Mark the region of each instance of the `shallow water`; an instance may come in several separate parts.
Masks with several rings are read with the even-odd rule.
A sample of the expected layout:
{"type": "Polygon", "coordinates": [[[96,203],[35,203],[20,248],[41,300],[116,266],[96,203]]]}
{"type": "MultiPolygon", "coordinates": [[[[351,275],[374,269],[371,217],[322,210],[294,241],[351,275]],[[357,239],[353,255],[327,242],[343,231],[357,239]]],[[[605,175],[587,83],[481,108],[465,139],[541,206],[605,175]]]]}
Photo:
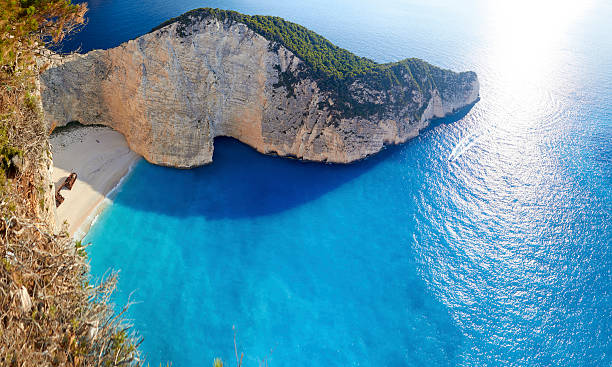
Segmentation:
{"type": "Polygon", "coordinates": [[[170,359],[177,366],[206,366],[216,357],[233,362],[233,325],[248,367],[265,357],[271,366],[540,365],[612,365],[612,250],[612,43],[609,38],[610,5],[605,2],[501,2],[401,1],[383,0],[375,2],[317,1],[296,4],[272,1],[90,1],[90,23],[66,48],[81,45],[83,50],[113,46],[145,32],[167,18],[199,6],[223,7],[253,14],[274,14],[305,25],[353,52],[383,62],[416,56],[453,70],[476,70],[481,82],[481,100],[464,116],[437,123],[416,139],[348,167],[316,164],[263,156],[231,139],[216,139],[214,164],[188,172],[138,163],[115,199],[87,235],[93,275],[101,276],[110,268],[122,270],[116,303],[123,304],[130,293],[137,302],[129,314],[145,339],[142,346],[153,365],[170,359]]]}

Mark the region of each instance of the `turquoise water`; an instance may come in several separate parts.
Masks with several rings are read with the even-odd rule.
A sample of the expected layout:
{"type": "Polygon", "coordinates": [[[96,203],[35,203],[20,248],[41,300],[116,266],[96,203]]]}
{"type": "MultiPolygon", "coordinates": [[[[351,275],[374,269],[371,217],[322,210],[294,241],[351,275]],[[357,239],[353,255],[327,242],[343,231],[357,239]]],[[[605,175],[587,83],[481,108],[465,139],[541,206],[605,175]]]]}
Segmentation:
{"type": "Polygon", "coordinates": [[[133,291],[130,316],[145,339],[142,347],[152,365],[171,360],[174,366],[208,366],[216,356],[234,364],[233,325],[247,366],[256,366],[264,357],[271,366],[439,366],[456,365],[611,366],[612,360],[612,46],[609,24],[612,8],[608,2],[519,1],[505,2],[400,1],[384,0],[375,2],[317,1],[298,3],[270,1],[90,1],[90,23],[66,48],[110,47],[143,33],[169,17],[199,6],[223,7],[249,13],[278,15],[305,25],[355,53],[383,62],[415,56],[454,70],[476,70],[481,81],[481,101],[463,114],[438,122],[418,138],[348,167],[314,164],[263,156],[234,140],[216,139],[214,164],[185,172],[139,162],[111,205],[100,217],[87,237],[93,274],[98,278],[110,269],[121,269],[117,304],[123,304],[133,291]]]}

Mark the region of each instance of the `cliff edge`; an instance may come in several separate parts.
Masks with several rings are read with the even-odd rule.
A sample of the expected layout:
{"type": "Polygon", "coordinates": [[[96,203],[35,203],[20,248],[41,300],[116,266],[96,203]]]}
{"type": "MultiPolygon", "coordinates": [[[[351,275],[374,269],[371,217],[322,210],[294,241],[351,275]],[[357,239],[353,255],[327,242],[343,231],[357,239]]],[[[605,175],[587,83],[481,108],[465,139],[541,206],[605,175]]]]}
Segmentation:
{"type": "Polygon", "coordinates": [[[149,33],[109,50],[95,50],[83,55],[77,54],[55,60],[41,76],[41,92],[46,121],[50,129],[72,121],[110,126],[125,136],[131,148],[152,163],[183,168],[198,166],[212,162],[214,137],[231,136],[264,153],[316,161],[348,163],[378,152],[387,144],[399,144],[415,136],[435,117],[442,117],[476,101],[480,92],[476,73],[444,70],[417,59],[407,59],[396,63],[378,64],[337,47],[322,37],[300,26],[275,17],[249,16],[230,11],[206,8],[194,10],[161,25],[149,33]]]}

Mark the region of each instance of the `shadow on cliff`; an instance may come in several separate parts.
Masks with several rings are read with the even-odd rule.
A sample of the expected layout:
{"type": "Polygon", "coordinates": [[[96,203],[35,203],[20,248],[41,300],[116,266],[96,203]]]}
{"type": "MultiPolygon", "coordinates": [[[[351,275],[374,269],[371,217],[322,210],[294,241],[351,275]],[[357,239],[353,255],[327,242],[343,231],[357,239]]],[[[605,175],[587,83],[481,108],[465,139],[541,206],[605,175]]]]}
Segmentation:
{"type": "MultiPolygon", "coordinates": [[[[274,214],[302,205],[318,198],[357,178],[388,159],[399,159],[401,151],[411,144],[418,144],[424,133],[419,137],[399,146],[390,146],[379,153],[366,159],[348,165],[307,162],[264,155],[232,138],[219,137],[215,139],[215,151],[212,164],[189,170],[180,170],[172,168],[156,166],[143,161],[134,168],[134,173],[128,180],[128,184],[122,187],[121,194],[116,197],[115,203],[133,208],[140,211],[153,212],[174,217],[203,216],[211,220],[227,218],[251,217],[274,214]]],[[[467,107],[448,117],[432,121],[428,130],[442,124],[452,123],[461,119],[468,113],[473,105],[467,107]]]]}
{"type": "Polygon", "coordinates": [[[445,117],[441,118],[433,119],[430,123],[426,130],[426,131],[434,128],[440,125],[445,124],[451,124],[460,120],[467,116],[467,115],[476,104],[481,100],[479,96],[474,102],[461,108],[457,110],[453,113],[445,117]]]}

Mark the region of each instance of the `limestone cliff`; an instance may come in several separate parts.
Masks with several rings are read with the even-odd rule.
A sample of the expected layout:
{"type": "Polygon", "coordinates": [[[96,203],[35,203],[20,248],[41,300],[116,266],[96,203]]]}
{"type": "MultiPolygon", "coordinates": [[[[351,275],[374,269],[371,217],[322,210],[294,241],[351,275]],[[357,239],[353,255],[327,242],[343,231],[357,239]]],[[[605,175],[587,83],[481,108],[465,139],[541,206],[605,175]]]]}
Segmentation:
{"type": "Polygon", "coordinates": [[[202,165],[212,161],[214,136],[231,136],[264,153],[316,161],[347,163],[378,152],[387,144],[401,143],[417,135],[433,117],[441,117],[478,100],[479,86],[474,72],[456,73],[434,67],[420,60],[405,60],[401,68],[389,63],[395,83],[384,85],[365,72],[340,80],[325,77],[278,40],[262,34],[254,27],[236,20],[211,15],[210,10],[200,9],[186,14],[145,35],[108,50],[95,50],[83,55],[71,55],[55,62],[41,75],[42,99],[48,126],[61,126],[71,121],[107,125],[124,134],[131,148],[152,163],[184,168],[202,165]]]}

